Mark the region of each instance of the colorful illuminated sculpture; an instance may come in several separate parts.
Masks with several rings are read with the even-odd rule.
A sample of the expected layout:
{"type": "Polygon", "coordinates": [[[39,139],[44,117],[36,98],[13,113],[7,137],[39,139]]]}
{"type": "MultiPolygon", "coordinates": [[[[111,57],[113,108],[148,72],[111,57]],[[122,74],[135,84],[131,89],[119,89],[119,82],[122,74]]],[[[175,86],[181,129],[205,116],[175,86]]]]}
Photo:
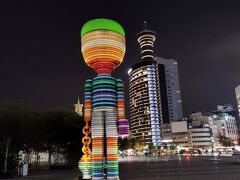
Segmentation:
{"type": "Polygon", "coordinates": [[[83,179],[104,179],[104,168],[106,168],[106,179],[119,179],[118,162],[118,136],[123,137],[128,136],[129,132],[128,121],[125,119],[124,104],[123,85],[122,80],[113,78],[110,73],[122,63],[125,52],[125,33],[121,25],[114,21],[109,19],[95,19],[90,21],[89,21],[82,27],[81,34],[81,50],[86,64],[94,70],[98,75],[92,80],[86,80],[85,87],[85,95],[84,110],[86,125],[83,129],[84,136],[83,139],[83,148],[82,150],[84,154],[79,163],[79,167],[83,174],[83,179]],[[90,129],[90,121],[91,123],[91,138],[89,137],[90,129]],[[92,140],[92,152],[90,149],[90,144],[92,140]]]}

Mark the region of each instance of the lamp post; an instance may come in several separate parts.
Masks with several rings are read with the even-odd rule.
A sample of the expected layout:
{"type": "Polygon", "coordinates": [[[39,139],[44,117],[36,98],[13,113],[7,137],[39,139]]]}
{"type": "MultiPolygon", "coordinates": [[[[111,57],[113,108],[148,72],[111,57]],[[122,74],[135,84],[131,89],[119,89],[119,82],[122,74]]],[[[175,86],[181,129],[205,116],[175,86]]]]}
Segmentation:
{"type": "Polygon", "coordinates": [[[212,157],[214,153],[213,147],[214,148],[213,144],[214,146],[214,139],[215,138],[211,137],[211,141],[212,149],[212,157]]]}

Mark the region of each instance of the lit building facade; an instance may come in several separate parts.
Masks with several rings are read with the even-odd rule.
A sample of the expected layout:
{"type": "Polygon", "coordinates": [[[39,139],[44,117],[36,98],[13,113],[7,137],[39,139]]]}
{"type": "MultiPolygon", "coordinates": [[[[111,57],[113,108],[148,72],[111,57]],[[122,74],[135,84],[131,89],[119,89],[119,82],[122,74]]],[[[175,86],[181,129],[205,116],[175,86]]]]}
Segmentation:
{"type": "Polygon", "coordinates": [[[137,39],[140,46],[142,61],[132,66],[128,71],[129,79],[129,89],[130,107],[131,125],[132,137],[140,140],[149,144],[151,143],[155,146],[160,146],[162,142],[172,142],[171,133],[171,122],[182,118],[182,103],[179,83],[177,62],[172,59],[166,59],[154,56],[154,52],[153,50],[155,38],[155,32],[145,29],[139,33],[137,39]]]}
{"type": "Polygon", "coordinates": [[[238,130],[235,117],[233,115],[226,113],[227,111],[232,112],[233,108],[229,105],[227,106],[218,106],[217,110],[213,112],[207,112],[203,113],[199,112],[198,113],[194,113],[190,115],[192,132],[197,133],[197,131],[202,133],[202,135],[195,134],[194,136],[192,133],[191,137],[196,136],[200,137],[198,138],[200,139],[193,138],[192,140],[196,142],[197,140],[201,141],[199,143],[205,144],[206,146],[212,144],[213,147],[219,147],[223,146],[219,143],[219,138],[222,136],[229,138],[235,143],[237,142],[238,136],[238,130]],[[201,130],[194,130],[194,128],[198,128],[201,127],[201,130]]]}
{"type": "Polygon", "coordinates": [[[238,113],[240,118],[240,85],[236,87],[235,90],[237,103],[238,107],[238,113]]]}
{"type": "Polygon", "coordinates": [[[148,144],[152,144],[155,146],[161,146],[161,134],[160,130],[161,116],[161,108],[159,92],[159,80],[157,64],[155,60],[154,61],[153,49],[155,38],[155,33],[152,31],[146,29],[138,34],[138,43],[139,43],[142,56],[142,61],[136,64],[130,68],[128,72],[129,76],[129,91],[130,105],[131,127],[132,137],[142,141],[148,144]]]}
{"type": "Polygon", "coordinates": [[[190,148],[190,141],[188,129],[188,124],[186,120],[181,121],[171,122],[172,135],[173,139],[173,143],[179,147],[182,148],[190,148]]]}
{"type": "Polygon", "coordinates": [[[198,136],[194,138],[195,143],[200,143],[196,141],[198,141],[202,142],[202,147],[207,146],[218,146],[218,133],[216,124],[214,124],[214,118],[208,113],[197,112],[195,113],[190,114],[191,124],[190,128],[192,128],[193,136],[198,136]],[[203,130],[196,130],[200,127],[203,130]],[[200,134],[202,135],[199,135],[200,134]]]}
{"type": "MultiPolygon", "coordinates": [[[[211,116],[214,118],[214,124],[217,128],[218,138],[221,136],[223,136],[229,138],[234,142],[236,143],[238,139],[238,130],[235,117],[226,113],[224,113],[220,114],[211,116]]],[[[219,144],[218,144],[219,146],[221,145],[219,144]]]]}
{"type": "Polygon", "coordinates": [[[212,137],[212,133],[209,124],[203,121],[199,120],[192,120],[188,119],[186,120],[171,122],[172,129],[173,143],[181,148],[190,148],[207,149],[211,148],[213,145],[212,137]]]}
{"type": "Polygon", "coordinates": [[[197,148],[206,149],[211,148],[212,145],[211,130],[207,124],[204,124],[206,125],[201,127],[195,128],[191,128],[189,129],[190,145],[191,148],[197,148]]]}
{"type": "MultiPolygon", "coordinates": [[[[238,135],[238,131],[235,117],[225,112],[220,113],[222,108],[218,105],[218,109],[215,113],[209,112],[203,112],[205,113],[199,112],[190,114],[188,118],[184,120],[180,121],[171,122],[172,129],[173,143],[182,147],[209,149],[220,147],[223,147],[219,140],[221,136],[229,138],[234,142],[232,143],[237,144],[238,135]]],[[[224,107],[224,112],[226,109],[224,107]]]]}
{"type": "Polygon", "coordinates": [[[212,130],[210,124],[212,123],[211,119],[212,121],[211,117],[203,116],[202,113],[193,113],[195,114],[191,114],[190,117],[188,125],[189,130],[188,128],[190,143],[190,147],[193,148],[197,148],[206,149],[210,148],[214,145],[213,136],[212,130]]]}

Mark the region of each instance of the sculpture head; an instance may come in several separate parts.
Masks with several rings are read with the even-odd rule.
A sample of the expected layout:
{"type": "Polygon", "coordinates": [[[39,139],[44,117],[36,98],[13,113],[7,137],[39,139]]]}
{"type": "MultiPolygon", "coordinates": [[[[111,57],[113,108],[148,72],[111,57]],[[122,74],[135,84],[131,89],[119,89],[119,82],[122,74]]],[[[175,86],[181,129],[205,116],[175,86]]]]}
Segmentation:
{"type": "Polygon", "coordinates": [[[118,66],[122,63],[125,52],[125,33],[121,25],[115,21],[110,19],[106,19],[100,18],[102,19],[94,19],[86,22],[82,28],[81,33],[81,50],[86,64],[99,74],[110,74],[118,66]]]}

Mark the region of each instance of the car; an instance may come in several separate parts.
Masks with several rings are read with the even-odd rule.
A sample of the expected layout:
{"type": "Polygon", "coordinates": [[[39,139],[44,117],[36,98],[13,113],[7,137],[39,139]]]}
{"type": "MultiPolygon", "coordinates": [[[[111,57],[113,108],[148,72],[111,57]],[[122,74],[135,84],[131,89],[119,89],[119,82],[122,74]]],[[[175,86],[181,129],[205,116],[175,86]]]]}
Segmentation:
{"type": "Polygon", "coordinates": [[[192,148],[193,149],[189,149],[189,153],[192,154],[202,154],[202,151],[200,149],[192,148]]]}

